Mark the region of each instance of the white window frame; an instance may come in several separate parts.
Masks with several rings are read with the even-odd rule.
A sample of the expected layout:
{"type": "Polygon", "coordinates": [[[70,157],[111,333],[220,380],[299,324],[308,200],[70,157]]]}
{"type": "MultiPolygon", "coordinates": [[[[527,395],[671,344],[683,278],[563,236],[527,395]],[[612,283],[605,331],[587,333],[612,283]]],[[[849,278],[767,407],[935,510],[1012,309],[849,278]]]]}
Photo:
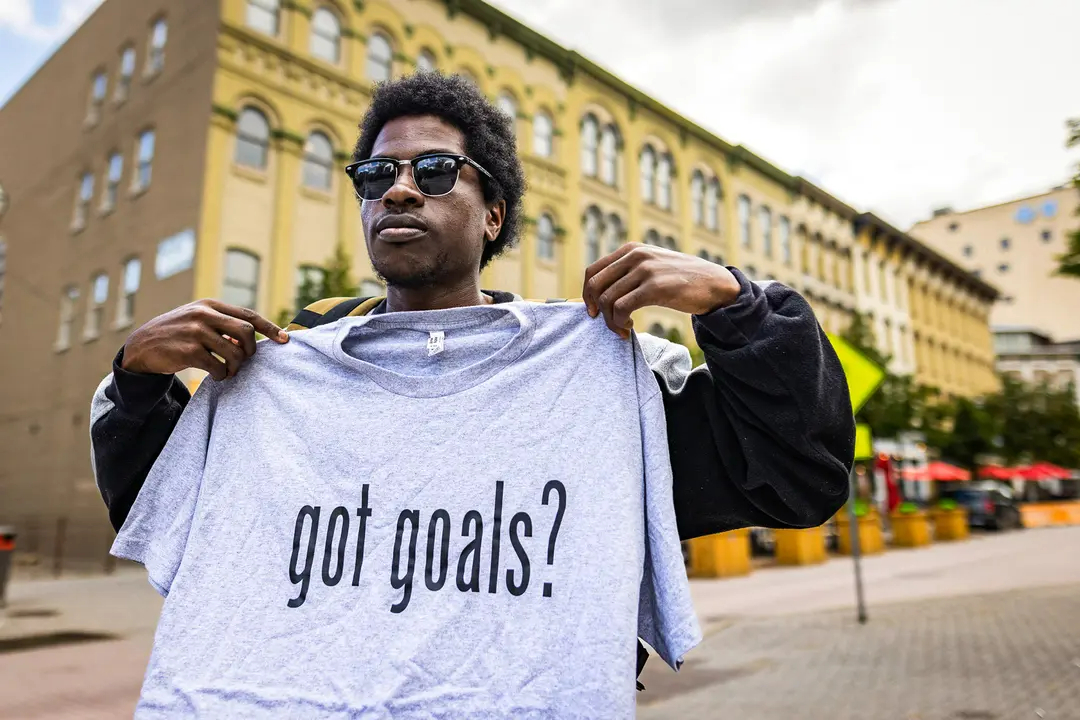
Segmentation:
{"type": "Polygon", "coordinates": [[[368,40],[365,56],[365,76],[373,83],[389,81],[393,76],[393,64],[394,46],[389,36],[381,31],[374,31],[368,40]],[[376,57],[375,50],[383,48],[375,45],[377,39],[385,43],[386,57],[376,57]]]}
{"type": "Polygon", "coordinates": [[[544,262],[555,262],[556,258],[556,246],[557,238],[556,227],[554,219],[549,212],[542,213],[537,221],[537,255],[538,259],[544,262]]]}
{"type": "Polygon", "coordinates": [[[150,186],[152,179],[152,169],[156,148],[156,132],[154,128],[148,128],[140,133],[136,139],[135,147],[136,167],[132,179],[132,186],[133,192],[138,193],[146,191],[150,186]],[[149,137],[149,156],[146,155],[146,143],[149,137]]]}
{"type": "Polygon", "coordinates": [[[106,162],[105,181],[103,189],[100,211],[103,215],[114,211],[117,205],[120,185],[122,180],[124,161],[123,154],[117,151],[109,154],[106,162]],[[114,166],[116,170],[114,177],[114,166]]]}
{"type": "Polygon", "coordinates": [[[335,12],[324,5],[315,9],[311,17],[311,25],[309,43],[309,51],[313,57],[334,65],[340,65],[342,58],[342,27],[341,20],[335,12]],[[319,28],[317,19],[328,17],[333,21],[333,29],[328,28],[319,28]],[[323,43],[332,50],[329,57],[319,49],[319,42],[323,43]]]}
{"type": "Polygon", "coordinates": [[[86,317],[83,335],[84,342],[99,338],[104,325],[104,319],[105,307],[108,300],[109,273],[102,271],[93,275],[91,279],[90,288],[86,310],[86,317]]]}
{"type": "Polygon", "coordinates": [[[271,129],[270,121],[265,112],[256,106],[252,105],[246,105],[241,110],[238,116],[236,127],[235,140],[236,145],[233,155],[233,161],[236,165],[258,171],[266,171],[269,161],[271,129]],[[249,113],[260,118],[265,129],[265,137],[261,138],[246,132],[242,128],[244,116],[249,113]],[[240,160],[242,143],[249,147],[255,147],[260,149],[261,164],[255,165],[240,160]]]}
{"type": "Polygon", "coordinates": [[[54,347],[57,352],[64,351],[71,347],[72,341],[72,332],[76,316],[77,305],[80,295],[79,288],[75,285],[69,285],[63,290],[61,297],[60,314],[56,342],[54,347]]]}
{"type": "Polygon", "coordinates": [[[309,135],[305,143],[302,164],[302,181],[305,187],[328,193],[332,189],[333,183],[334,148],[333,142],[328,134],[320,130],[314,130],[309,135]],[[316,142],[316,136],[326,143],[328,154],[324,157],[319,156],[313,149],[316,142]]]}
{"type": "Polygon", "coordinates": [[[588,177],[597,177],[599,172],[599,159],[600,125],[595,115],[586,114],[581,121],[581,154],[580,163],[583,174],[588,177]]]}
{"type": "Polygon", "coordinates": [[[155,76],[163,71],[165,60],[165,49],[167,44],[168,30],[167,18],[159,17],[151,25],[149,38],[145,73],[148,77],[155,76]]]}
{"type": "Polygon", "coordinates": [[[132,45],[127,45],[122,50],[120,56],[120,65],[117,78],[116,86],[114,90],[114,102],[118,104],[123,103],[129,95],[131,85],[136,68],[137,62],[136,48],[132,45]],[[128,58],[130,58],[130,65],[127,64],[128,58]]]}
{"type": "Polygon", "coordinates": [[[139,257],[129,257],[122,265],[122,271],[118,296],[116,318],[114,324],[115,329],[121,329],[132,325],[134,316],[136,295],[141,284],[142,265],[139,257]]]}

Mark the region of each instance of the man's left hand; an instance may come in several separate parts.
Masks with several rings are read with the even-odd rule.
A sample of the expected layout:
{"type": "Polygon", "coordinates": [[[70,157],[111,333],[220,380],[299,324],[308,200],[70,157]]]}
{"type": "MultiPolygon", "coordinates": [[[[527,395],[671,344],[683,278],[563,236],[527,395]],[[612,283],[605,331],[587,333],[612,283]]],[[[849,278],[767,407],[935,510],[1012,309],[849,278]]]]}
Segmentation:
{"type": "Polygon", "coordinates": [[[631,314],[638,309],[649,306],[658,306],[692,314],[705,314],[733,303],[741,290],[738,281],[728,269],[704,259],[651,245],[628,243],[586,268],[582,297],[592,318],[603,312],[606,324],[623,338],[628,338],[633,325],[631,314]]]}

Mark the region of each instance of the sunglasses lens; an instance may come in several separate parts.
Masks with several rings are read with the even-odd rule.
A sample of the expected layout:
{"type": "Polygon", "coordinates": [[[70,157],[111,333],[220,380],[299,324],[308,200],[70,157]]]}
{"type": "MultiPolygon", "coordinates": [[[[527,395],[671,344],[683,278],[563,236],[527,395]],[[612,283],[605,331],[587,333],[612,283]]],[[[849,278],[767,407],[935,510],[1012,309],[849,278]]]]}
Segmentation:
{"type": "Polygon", "coordinates": [[[357,166],[353,173],[353,181],[357,194],[364,200],[379,200],[393,186],[396,179],[397,169],[395,164],[384,161],[372,161],[357,166]]]}
{"type": "Polygon", "coordinates": [[[414,178],[418,189],[424,194],[432,197],[445,195],[452,191],[458,179],[460,165],[457,159],[447,156],[435,156],[420,159],[414,166],[414,178]]]}

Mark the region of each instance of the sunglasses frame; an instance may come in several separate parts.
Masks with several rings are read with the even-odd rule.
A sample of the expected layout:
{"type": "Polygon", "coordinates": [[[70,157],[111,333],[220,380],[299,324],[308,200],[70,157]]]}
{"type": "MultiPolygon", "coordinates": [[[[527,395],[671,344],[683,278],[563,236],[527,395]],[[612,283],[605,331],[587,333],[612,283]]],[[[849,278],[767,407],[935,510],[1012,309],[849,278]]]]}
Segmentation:
{"type": "MultiPolygon", "coordinates": [[[[438,152],[420,155],[408,160],[400,160],[393,158],[376,156],[344,166],[344,171],[352,182],[355,196],[363,202],[368,202],[360,194],[357,189],[354,174],[358,167],[373,162],[386,162],[395,165],[395,175],[389,190],[397,182],[401,166],[406,165],[411,165],[413,169],[413,184],[420,193],[427,197],[442,197],[448,195],[455,189],[460,178],[460,170],[463,165],[468,165],[474,168],[485,178],[492,183],[496,182],[493,176],[478,163],[467,156],[459,154],[438,152]],[[446,193],[435,195],[424,192],[420,187],[415,178],[416,166],[418,162],[432,158],[450,158],[460,163],[456,170],[457,174],[451,187],[446,193]]],[[[381,197],[370,200],[374,201],[381,200],[385,195],[385,191],[381,197]]]]}

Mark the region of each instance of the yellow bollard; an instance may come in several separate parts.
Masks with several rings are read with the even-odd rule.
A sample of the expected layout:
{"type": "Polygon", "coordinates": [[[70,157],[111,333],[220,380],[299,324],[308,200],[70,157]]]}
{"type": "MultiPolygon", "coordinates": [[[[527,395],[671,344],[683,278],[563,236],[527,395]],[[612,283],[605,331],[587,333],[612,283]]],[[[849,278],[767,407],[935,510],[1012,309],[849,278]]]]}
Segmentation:
{"type": "Polygon", "coordinates": [[[966,508],[958,507],[953,509],[944,509],[936,508],[931,512],[934,528],[934,541],[951,541],[967,539],[970,533],[966,508]]]}
{"type": "MultiPolygon", "coordinates": [[[[875,510],[857,519],[861,555],[869,555],[884,552],[884,539],[879,515],[875,510]]],[[[836,517],[838,548],[838,552],[843,555],[852,555],[850,521],[846,506],[836,517]]]]}
{"type": "Polygon", "coordinates": [[[804,529],[779,529],[774,531],[775,541],[775,554],[776,562],[781,565],[809,565],[825,562],[827,558],[823,528],[819,527],[804,529]]]}
{"type": "Polygon", "coordinates": [[[746,575],[751,572],[749,529],[742,529],[696,538],[690,540],[690,574],[695,577],[718,578],[746,575]]]}

